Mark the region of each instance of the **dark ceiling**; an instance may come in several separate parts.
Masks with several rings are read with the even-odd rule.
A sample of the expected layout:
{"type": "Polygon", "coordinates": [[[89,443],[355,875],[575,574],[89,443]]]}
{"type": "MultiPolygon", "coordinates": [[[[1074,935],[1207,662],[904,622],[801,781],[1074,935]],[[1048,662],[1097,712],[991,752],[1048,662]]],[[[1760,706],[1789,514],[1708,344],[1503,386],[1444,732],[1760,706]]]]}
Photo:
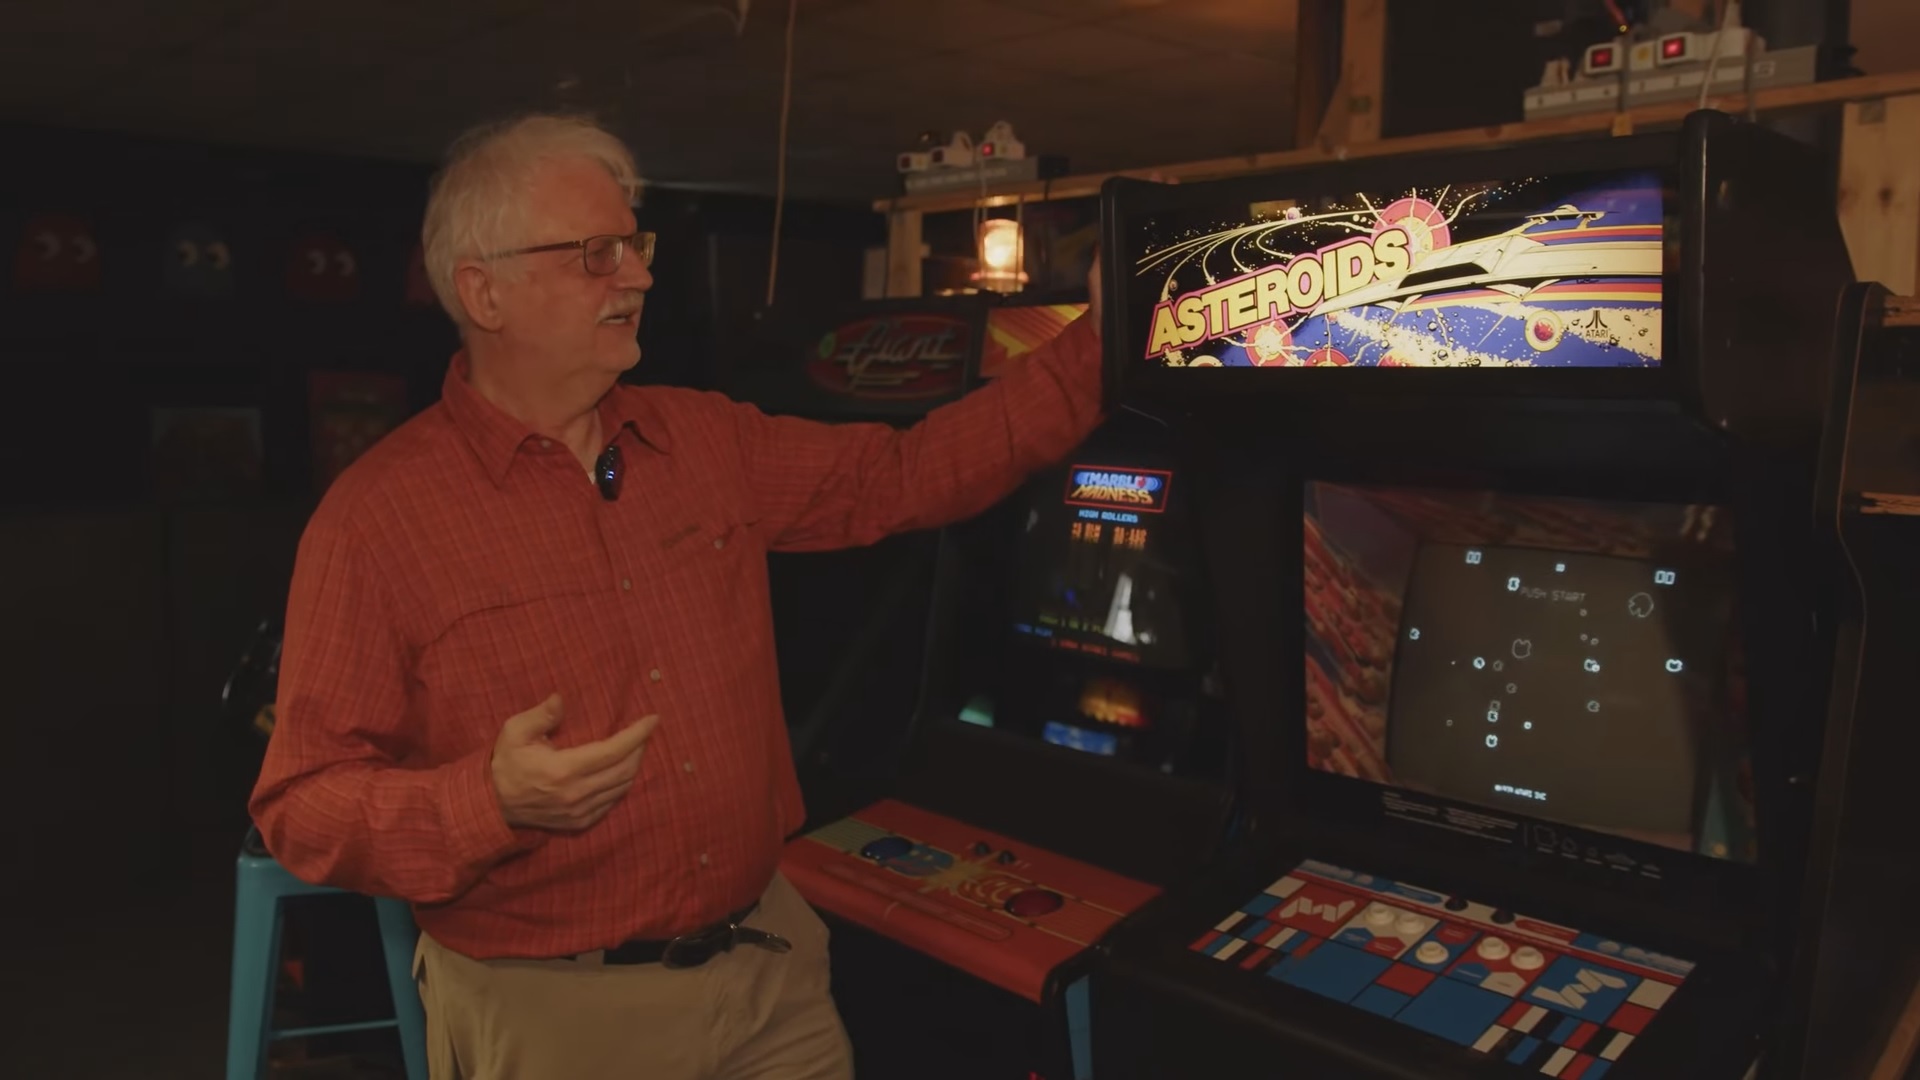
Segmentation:
{"type": "MultiPolygon", "coordinates": [[[[430,161],[463,126],[510,110],[551,105],[588,107],[609,120],[631,141],[648,178],[660,183],[770,192],[774,184],[787,2],[769,0],[717,0],[94,0],[13,6],[0,47],[0,119],[209,141],[430,161]]],[[[789,188],[799,196],[862,199],[897,191],[892,161],[922,130],[982,132],[997,119],[1011,120],[1030,151],[1066,155],[1076,171],[1130,167],[1284,147],[1290,141],[1294,0],[797,0],[789,188]]]]}
{"type": "MultiPolygon", "coordinates": [[[[229,143],[427,161],[469,123],[512,110],[556,104],[590,108],[614,123],[633,144],[646,174],[658,183],[769,192],[774,186],[786,0],[89,0],[10,5],[0,37],[0,119],[229,143]]],[[[898,190],[891,162],[922,131],[981,133],[999,118],[1012,121],[1031,151],[1065,155],[1076,172],[1138,167],[1286,147],[1291,144],[1295,0],[793,0],[798,4],[790,161],[790,190],[801,196],[860,200],[898,190]]],[[[1869,73],[1920,66],[1920,1],[1852,0],[1853,38],[1869,73]]]]}

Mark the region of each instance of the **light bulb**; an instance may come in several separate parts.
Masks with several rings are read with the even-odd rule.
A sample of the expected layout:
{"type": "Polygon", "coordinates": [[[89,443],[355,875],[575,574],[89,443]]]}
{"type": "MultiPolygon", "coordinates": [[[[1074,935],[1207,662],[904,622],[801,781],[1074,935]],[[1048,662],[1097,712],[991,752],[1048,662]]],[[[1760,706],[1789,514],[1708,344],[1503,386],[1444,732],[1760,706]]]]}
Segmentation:
{"type": "Polygon", "coordinates": [[[980,245],[983,268],[990,273],[1006,274],[1014,271],[1019,261],[1021,236],[1018,224],[1010,219],[996,219],[984,223],[981,233],[980,245]]]}

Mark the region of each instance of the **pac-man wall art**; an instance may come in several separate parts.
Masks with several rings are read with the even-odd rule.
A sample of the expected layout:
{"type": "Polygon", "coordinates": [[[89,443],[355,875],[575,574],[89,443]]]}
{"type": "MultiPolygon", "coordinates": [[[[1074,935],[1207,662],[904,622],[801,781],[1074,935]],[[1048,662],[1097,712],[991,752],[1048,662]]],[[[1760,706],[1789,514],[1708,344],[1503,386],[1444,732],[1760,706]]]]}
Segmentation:
{"type": "Polygon", "coordinates": [[[225,299],[233,296],[235,273],[232,247],[220,229],[204,221],[188,221],[176,225],[169,235],[163,257],[162,281],[165,289],[170,294],[201,299],[225,299]]]}
{"type": "Polygon", "coordinates": [[[316,231],[302,234],[295,239],[288,253],[286,279],[288,294],[297,299],[320,302],[337,302],[353,300],[358,296],[360,287],[359,257],[346,242],[334,234],[316,231]]]}
{"type": "Polygon", "coordinates": [[[99,245],[90,222],[80,216],[60,213],[47,213],[30,218],[20,237],[14,265],[13,282],[15,288],[25,291],[89,292],[98,290],[102,282],[102,259],[99,245]]]}

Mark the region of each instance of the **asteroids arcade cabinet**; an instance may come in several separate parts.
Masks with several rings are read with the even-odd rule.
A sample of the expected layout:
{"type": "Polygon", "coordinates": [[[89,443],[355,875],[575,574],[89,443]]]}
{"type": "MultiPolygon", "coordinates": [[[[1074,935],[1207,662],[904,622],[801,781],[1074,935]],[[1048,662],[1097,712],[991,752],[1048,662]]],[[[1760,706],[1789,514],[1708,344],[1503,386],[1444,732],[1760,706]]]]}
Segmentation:
{"type": "Polygon", "coordinates": [[[1741,1078],[1762,1054],[1796,945],[1796,908],[1833,655],[1830,579],[1835,553],[1812,512],[1816,462],[1824,451],[1836,307],[1851,274],[1817,161],[1803,146],[1715,114],[1696,114],[1679,133],[1441,157],[1376,161],[1178,188],[1116,181],[1104,195],[1112,377],[1119,394],[1197,418],[1219,437],[1212,467],[1231,496],[1201,509],[1216,583],[1225,676],[1247,750],[1251,841],[1243,856],[1119,931],[1094,982],[1095,1063],[1102,1080],[1188,1076],[1741,1078]]]}
{"type": "MultiPolygon", "coordinates": [[[[1207,693],[1211,659],[1193,566],[1185,483],[1158,424],[1112,419],[1065,463],[1042,472],[997,507],[943,531],[925,645],[923,683],[905,764],[881,797],[845,816],[825,820],[789,845],[781,869],[835,928],[835,990],[863,1075],[1066,1080],[1085,1075],[1085,969],[1091,950],[1118,921],[1197,869],[1221,841],[1229,800],[1225,765],[1232,728],[1222,701],[1207,693]]],[[[1009,366],[1085,306],[1000,304],[988,312],[989,347],[1009,366]]]]}

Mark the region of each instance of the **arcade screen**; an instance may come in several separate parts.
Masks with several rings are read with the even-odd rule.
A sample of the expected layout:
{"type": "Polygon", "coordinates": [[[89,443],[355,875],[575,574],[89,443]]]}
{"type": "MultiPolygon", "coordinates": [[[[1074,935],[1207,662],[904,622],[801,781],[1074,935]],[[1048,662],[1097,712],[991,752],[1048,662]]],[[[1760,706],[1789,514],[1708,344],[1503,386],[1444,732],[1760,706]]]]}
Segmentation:
{"type": "Polygon", "coordinates": [[[1128,286],[1130,309],[1149,314],[1131,332],[1147,363],[1167,367],[1392,367],[1659,368],[1662,361],[1662,295],[1667,191],[1659,173],[1619,170],[1324,195],[1255,204],[1192,206],[1130,217],[1135,276],[1128,286]]]}
{"type": "Polygon", "coordinates": [[[1503,494],[1310,483],[1305,493],[1304,574],[1308,763],[1314,769],[1590,829],[1716,858],[1753,861],[1751,786],[1728,515],[1717,507],[1584,501],[1503,494]]]}
{"type": "Polygon", "coordinates": [[[1040,472],[1007,504],[993,526],[994,569],[976,580],[993,583],[970,597],[976,611],[995,620],[994,646],[977,655],[991,692],[976,691],[959,720],[1014,733],[1061,747],[1175,775],[1217,775],[1228,733],[1203,702],[1206,674],[1196,662],[1190,604],[1194,587],[1183,475],[1153,454],[1126,447],[1133,439],[1110,432],[1092,440],[1067,465],[1040,472]]]}
{"type": "Polygon", "coordinates": [[[1185,637],[1178,600],[1180,556],[1169,533],[1168,512],[1177,479],[1172,470],[1093,460],[1042,473],[1030,484],[1014,603],[1014,630],[1021,640],[1126,664],[1154,668],[1180,668],[1187,663],[1185,637]]]}

